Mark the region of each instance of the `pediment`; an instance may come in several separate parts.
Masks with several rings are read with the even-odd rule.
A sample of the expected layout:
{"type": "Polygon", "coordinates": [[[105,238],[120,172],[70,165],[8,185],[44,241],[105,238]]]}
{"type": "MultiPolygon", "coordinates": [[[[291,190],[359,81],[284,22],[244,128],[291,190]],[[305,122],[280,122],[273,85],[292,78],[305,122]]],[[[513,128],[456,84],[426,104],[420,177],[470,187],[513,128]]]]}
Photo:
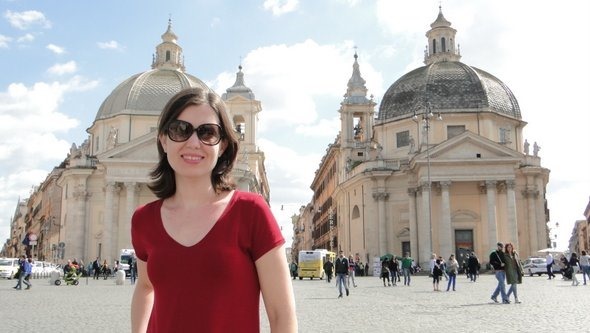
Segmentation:
{"type": "MultiPolygon", "coordinates": [[[[484,137],[468,131],[465,132],[448,140],[443,142],[430,150],[430,159],[443,160],[472,160],[476,159],[487,160],[519,160],[523,158],[522,154],[484,137]]],[[[416,156],[417,159],[426,159],[426,151],[416,156]]]]}
{"type": "Polygon", "coordinates": [[[97,156],[100,162],[108,164],[111,161],[116,161],[120,163],[125,161],[132,162],[146,162],[155,163],[159,160],[156,142],[156,132],[154,131],[137,138],[129,142],[119,145],[114,148],[102,153],[97,156]]]}

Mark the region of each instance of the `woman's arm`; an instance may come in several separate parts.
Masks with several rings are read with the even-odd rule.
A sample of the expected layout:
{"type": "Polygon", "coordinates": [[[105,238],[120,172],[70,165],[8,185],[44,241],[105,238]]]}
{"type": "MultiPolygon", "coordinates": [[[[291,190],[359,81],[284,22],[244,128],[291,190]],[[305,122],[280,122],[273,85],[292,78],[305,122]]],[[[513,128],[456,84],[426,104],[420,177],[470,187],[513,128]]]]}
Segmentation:
{"type": "Polygon", "coordinates": [[[270,324],[271,332],[277,333],[292,332],[297,332],[298,328],[296,316],[294,296],[285,253],[284,246],[278,246],[265,254],[255,262],[259,278],[260,286],[267,314],[270,324]]]}
{"type": "Polygon", "coordinates": [[[142,333],[146,332],[153,305],[153,287],[149,279],[147,272],[147,263],[137,258],[137,267],[138,277],[132,300],[131,309],[131,324],[133,333],[142,333]]]}

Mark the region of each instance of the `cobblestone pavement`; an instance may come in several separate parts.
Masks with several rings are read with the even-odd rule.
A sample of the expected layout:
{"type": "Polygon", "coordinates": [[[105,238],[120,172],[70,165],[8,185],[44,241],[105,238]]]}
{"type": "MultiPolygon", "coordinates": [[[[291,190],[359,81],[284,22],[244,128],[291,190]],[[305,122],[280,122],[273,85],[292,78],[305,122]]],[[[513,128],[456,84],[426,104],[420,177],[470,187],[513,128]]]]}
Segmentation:
{"type": "MultiPolygon", "coordinates": [[[[356,277],[358,287],[351,289],[350,296],[339,299],[335,284],[320,280],[293,280],[300,332],[390,332],[399,330],[405,332],[474,332],[521,332],[590,331],[588,324],[590,304],[590,285],[571,286],[571,282],[558,279],[548,280],[543,276],[525,277],[519,288],[519,294],[522,304],[495,304],[489,298],[496,284],[495,276],[484,273],[476,283],[470,282],[463,276],[459,276],[455,292],[433,292],[431,280],[426,276],[412,276],[412,286],[385,287],[377,277],[356,277]]],[[[134,287],[128,281],[122,286],[115,285],[114,280],[92,280],[83,278],[78,286],[51,286],[46,279],[33,280],[33,289],[17,291],[12,288],[17,281],[0,279],[0,332],[12,332],[19,330],[30,332],[130,332],[130,302],[134,287]]],[[[265,314],[261,311],[262,332],[270,332],[265,314]]],[[[444,278],[440,289],[446,289],[444,278]]]]}

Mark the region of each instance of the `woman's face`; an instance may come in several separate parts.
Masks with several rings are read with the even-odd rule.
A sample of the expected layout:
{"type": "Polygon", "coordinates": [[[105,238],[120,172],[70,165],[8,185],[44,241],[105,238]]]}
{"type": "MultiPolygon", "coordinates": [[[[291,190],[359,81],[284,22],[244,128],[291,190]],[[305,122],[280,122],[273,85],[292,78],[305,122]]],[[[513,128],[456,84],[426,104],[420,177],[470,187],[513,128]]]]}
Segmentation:
{"type": "MultiPolygon", "coordinates": [[[[211,173],[217,162],[218,158],[222,153],[226,143],[222,139],[218,144],[212,145],[204,144],[193,130],[188,140],[181,142],[173,141],[168,134],[160,135],[159,139],[166,154],[169,164],[175,172],[176,178],[198,178],[205,177],[210,180],[211,173]]],[[[219,124],[218,118],[214,110],[206,103],[201,105],[190,105],[180,113],[177,119],[189,123],[195,129],[204,124],[219,124]]]]}

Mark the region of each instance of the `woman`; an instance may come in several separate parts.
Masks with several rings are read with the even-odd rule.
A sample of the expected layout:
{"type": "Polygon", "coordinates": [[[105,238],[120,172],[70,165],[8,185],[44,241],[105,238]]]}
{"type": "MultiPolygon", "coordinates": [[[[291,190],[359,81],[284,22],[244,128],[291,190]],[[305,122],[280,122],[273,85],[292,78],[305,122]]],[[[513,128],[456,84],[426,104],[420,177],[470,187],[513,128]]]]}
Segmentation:
{"type": "Polygon", "coordinates": [[[458,274],[459,265],[458,261],[455,258],[454,254],[451,254],[448,261],[447,266],[447,272],[449,277],[446,291],[450,291],[449,290],[452,284],[452,290],[455,291],[456,280],[457,272],[458,274]]]}
{"type": "Polygon", "coordinates": [[[440,291],[439,287],[439,283],[443,273],[441,266],[441,262],[440,259],[435,259],[435,260],[434,264],[432,268],[433,288],[434,291],[440,291]]]}
{"type": "Polygon", "coordinates": [[[577,279],[576,274],[578,273],[579,269],[579,260],[576,252],[573,252],[570,257],[569,261],[569,265],[572,269],[572,286],[577,286],[579,285],[579,281],[577,279]]]}
{"type": "Polygon", "coordinates": [[[153,181],[149,187],[159,199],[137,209],[132,218],[132,243],[136,251],[138,276],[131,307],[132,332],[186,332],[190,331],[215,332],[259,332],[259,306],[261,292],[272,332],[297,332],[294,299],[282,234],[266,202],[260,195],[236,190],[229,176],[238,152],[238,141],[222,101],[214,92],[200,88],[191,88],[180,92],[171,98],[160,116],[157,135],[159,162],[151,174],[153,181]]]}
{"type": "Polygon", "coordinates": [[[588,276],[589,280],[590,278],[590,257],[587,253],[586,251],[582,250],[581,255],[579,259],[579,263],[583,278],[583,284],[585,285],[587,284],[586,277],[588,276]]]}
{"type": "Polygon", "coordinates": [[[521,284],[524,273],[519,257],[512,244],[510,243],[506,243],[504,248],[506,263],[505,261],[505,266],[506,282],[510,287],[505,298],[509,300],[511,294],[514,294],[515,302],[517,304],[521,303],[518,297],[517,288],[517,284],[521,284]]]}

